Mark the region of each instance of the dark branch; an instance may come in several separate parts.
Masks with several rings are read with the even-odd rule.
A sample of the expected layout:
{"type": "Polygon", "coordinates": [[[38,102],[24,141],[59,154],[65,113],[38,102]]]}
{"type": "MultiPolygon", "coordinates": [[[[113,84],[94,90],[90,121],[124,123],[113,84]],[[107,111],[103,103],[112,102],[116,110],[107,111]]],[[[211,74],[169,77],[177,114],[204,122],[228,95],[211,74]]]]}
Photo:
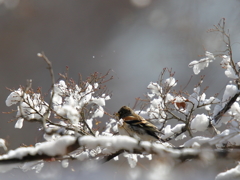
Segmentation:
{"type": "Polygon", "coordinates": [[[234,102],[236,102],[236,101],[240,94],[240,92],[239,92],[233,96],[229,101],[223,108],[222,110],[218,112],[218,114],[213,117],[213,121],[217,124],[220,120],[220,119],[231,107],[234,102]]]}

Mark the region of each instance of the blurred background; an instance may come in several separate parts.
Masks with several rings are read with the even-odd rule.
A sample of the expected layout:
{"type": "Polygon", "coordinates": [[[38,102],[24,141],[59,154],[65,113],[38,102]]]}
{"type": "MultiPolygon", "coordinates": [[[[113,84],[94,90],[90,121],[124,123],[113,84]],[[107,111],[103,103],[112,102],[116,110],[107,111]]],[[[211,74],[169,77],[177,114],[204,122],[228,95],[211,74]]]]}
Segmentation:
{"type": "MultiPolygon", "coordinates": [[[[204,55],[206,50],[216,53],[224,49],[220,34],[214,33],[207,33],[207,31],[222,18],[226,18],[226,25],[230,30],[235,61],[238,61],[239,57],[240,1],[209,0],[204,1],[181,0],[177,1],[169,0],[103,0],[99,1],[93,0],[45,1],[31,0],[0,0],[0,90],[1,113],[10,111],[16,107],[6,107],[5,101],[10,92],[5,87],[16,89],[21,85],[26,85],[26,79],[33,79],[33,88],[42,87],[44,92],[48,93],[51,86],[51,79],[45,62],[36,54],[43,51],[53,64],[56,80],[59,73],[63,73],[68,65],[70,77],[77,81],[79,72],[85,78],[95,72],[104,74],[110,69],[114,79],[107,84],[109,89],[112,93],[112,99],[106,102],[106,109],[110,114],[118,111],[121,106],[126,105],[133,106],[137,97],[142,97],[147,91],[147,85],[152,81],[157,81],[163,68],[168,67],[175,71],[179,86],[185,86],[193,72],[188,66],[189,62],[196,59],[200,59],[199,55],[204,55]]],[[[34,143],[38,141],[37,137],[43,135],[38,130],[38,124],[25,122],[22,130],[14,129],[15,122],[8,123],[16,114],[1,114],[0,137],[8,139],[10,148],[15,148],[22,143],[34,143]]],[[[204,86],[209,86],[208,96],[215,94],[216,90],[222,89],[228,81],[219,65],[221,58],[217,62],[211,63],[209,68],[193,79],[188,87],[190,93],[202,74],[207,76],[204,86]]]]}
{"type": "MultiPolygon", "coordinates": [[[[188,66],[189,62],[200,59],[199,55],[204,55],[206,50],[215,53],[225,49],[220,34],[206,32],[218,23],[221,18],[226,18],[226,26],[229,30],[231,35],[233,52],[235,61],[239,61],[240,23],[240,0],[229,1],[223,0],[177,0],[103,0],[99,1],[93,0],[60,0],[56,1],[50,0],[0,0],[0,90],[1,94],[0,99],[1,112],[11,111],[14,107],[6,107],[5,101],[10,92],[5,87],[16,89],[21,85],[25,85],[27,79],[33,79],[33,88],[42,87],[44,92],[49,92],[51,81],[47,66],[36,54],[43,51],[52,63],[56,78],[59,78],[58,73],[63,73],[68,65],[70,77],[77,81],[79,72],[85,78],[96,71],[104,74],[110,69],[114,79],[108,83],[108,88],[112,93],[112,99],[106,102],[106,109],[110,114],[118,111],[121,106],[126,105],[133,106],[137,97],[142,97],[147,91],[147,85],[152,81],[157,81],[163,68],[168,67],[175,71],[179,86],[185,86],[193,72],[188,66]]],[[[18,147],[21,143],[34,144],[42,138],[42,132],[38,131],[39,124],[25,122],[22,129],[14,129],[14,123],[8,123],[16,114],[4,114],[0,113],[0,137],[8,140],[10,149],[18,147]]],[[[224,70],[219,66],[221,59],[217,59],[208,69],[201,72],[199,76],[194,77],[188,87],[190,94],[193,87],[199,80],[201,75],[206,75],[204,86],[210,86],[207,92],[209,96],[222,91],[228,81],[224,74],[224,70]]]]}

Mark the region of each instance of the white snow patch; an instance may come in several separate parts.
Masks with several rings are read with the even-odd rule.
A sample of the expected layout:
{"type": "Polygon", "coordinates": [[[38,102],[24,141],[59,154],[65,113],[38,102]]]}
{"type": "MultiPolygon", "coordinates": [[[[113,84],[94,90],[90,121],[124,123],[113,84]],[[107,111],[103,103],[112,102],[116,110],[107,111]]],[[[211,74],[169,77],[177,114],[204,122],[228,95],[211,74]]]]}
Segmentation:
{"type": "Polygon", "coordinates": [[[100,106],[99,106],[94,113],[92,117],[92,118],[101,117],[99,118],[103,117],[104,113],[104,109],[100,106]]]}
{"type": "Polygon", "coordinates": [[[193,67],[193,71],[195,75],[196,73],[196,75],[200,73],[200,71],[204,69],[204,68],[209,66],[209,63],[213,61],[214,59],[215,61],[215,58],[213,54],[207,51],[206,50],[205,56],[206,54],[206,57],[199,60],[200,61],[195,60],[191,62],[190,62],[188,66],[191,68],[193,67]]]}
{"type": "Polygon", "coordinates": [[[236,85],[230,84],[231,85],[227,85],[223,95],[222,103],[223,101],[223,106],[226,104],[230,97],[233,97],[238,91],[238,89],[236,85]]]}
{"type": "Polygon", "coordinates": [[[19,118],[15,124],[15,128],[21,129],[23,127],[23,123],[24,119],[23,118],[19,118]]]}
{"type": "Polygon", "coordinates": [[[211,138],[199,136],[197,136],[187,141],[183,144],[183,146],[188,148],[193,147],[194,143],[199,143],[197,144],[201,145],[208,142],[211,138]]]}
{"type": "Polygon", "coordinates": [[[131,168],[134,168],[136,165],[138,161],[137,154],[130,154],[126,152],[124,152],[123,156],[126,157],[131,168]]]}
{"type": "Polygon", "coordinates": [[[0,138],[0,147],[1,147],[6,151],[7,151],[6,142],[4,139],[0,138]]]}
{"type": "Polygon", "coordinates": [[[23,92],[21,88],[18,89],[18,90],[11,92],[9,96],[7,98],[5,102],[7,106],[10,106],[19,102],[20,102],[21,98],[21,97],[23,94],[23,92]]]}
{"type": "Polygon", "coordinates": [[[166,79],[165,82],[168,86],[173,87],[177,85],[176,81],[174,77],[170,77],[166,79]]]}
{"type": "Polygon", "coordinates": [[[231,169],[224,172],[219,173],[216,177],[215,180],[225,180],[236,179],[240,179],[240,164],[238,165],[234,168],[231,169]]]}
{"type": "Polygon", "coordinates": [[[15,159],[13,158],[21,159],[27,155],[29,155],[28,154],[33,156],[37,154],[41,155],[44,154],[48,155],[53,157],[59,155],[65,155],[66,151],[66,147],[74,143],[75,141],[75,137],[69,136],[63,136],[58,139],[58,140],[50,142],[44,142],[39,144],[35,147],[21,147],[14,150],[11,150],[6,154],[0,156],[0,160],[9,159],[15,159]]]}
{"type": "Polygon", "coordinates": [[[204,114],[200,114],[200,115],[198,114],[191,122],[191,129],[195,131],[204,131],[208,128],[210,121],[209,122],[209,117],[204,114]]]}
{"type": "Polygon", "coordinates": [[[124,149],[126,148],[127,150],[131,151],[137,146],[138,142],[137,140],[128,136],[100,136],[96,137],[90,136],[84,136],[80,138],[79,139],[79,144],[83,146],[85,146],[90,149],[93,149],[99,146],[102,147],[108,147],[115,151],[115,150],[124,149]]]}

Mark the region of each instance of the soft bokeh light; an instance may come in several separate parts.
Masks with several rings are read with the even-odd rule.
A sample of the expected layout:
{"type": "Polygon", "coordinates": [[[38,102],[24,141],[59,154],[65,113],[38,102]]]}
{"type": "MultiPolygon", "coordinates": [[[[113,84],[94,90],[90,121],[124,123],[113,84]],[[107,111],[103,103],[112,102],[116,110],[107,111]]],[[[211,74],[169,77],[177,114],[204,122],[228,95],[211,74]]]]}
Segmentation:
{"type": "Polygon", "coordinates": [[[13,9],[17,7],[19,3],[20,0],[0,0],[0,6],[2,4],[8,9],[13,9]]]}
{"type": "Polygon", "coordinates": [[[152,1],[153,0],[130,0],[131,3],[135,6],[141,8],[148,6],[152,1]]]}

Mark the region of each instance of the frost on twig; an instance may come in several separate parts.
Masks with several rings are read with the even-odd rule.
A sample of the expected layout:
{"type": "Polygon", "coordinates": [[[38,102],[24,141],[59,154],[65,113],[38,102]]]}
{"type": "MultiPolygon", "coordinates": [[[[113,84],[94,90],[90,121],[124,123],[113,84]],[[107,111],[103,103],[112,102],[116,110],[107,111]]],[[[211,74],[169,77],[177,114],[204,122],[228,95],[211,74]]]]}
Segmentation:
{"type": "Polygon", "coordinates": [[[215,58],[213,54],[207,51],[206,50],[206,54],[205,52],[206,57],[202,59],[198,60],[200,61],[195,60],[190,63],[189,64],[188,66],[193,68],[193,70],[196,75],[200,73],[200,71],[204,69],[204,68],[209,66],[209,63],[214,62],[212,61],[216,59],[215,58]]]}
{"type": "Polygon", "coordinates": [[[78,84],[70,78],[69,80],[67,73],[61,75],[62,79],[55,83],[54,76],[51,63],[43,53],[39,54],[47,63],[52,79],[52,86],[49,103],[46,102],[40,88],[35,91],[31,88],[31,83],[25,87],[21,86],[18,90],[13,90],[7,98],[6,103],[7,106],[17,105],[17,111],[15,128],[22,128],[24,121],[32,122],[37,121],[41,123],[46,133],[50,135],[55,133],[63,135],[65,134],[86,135],[88,134],[95,135],[93,123],[96,119],[103,117],[105,112],[103,108],[105,105],[105,101],[110,99],[110,94],[103,83],[105,83],[113,78],[108,76],[109,72],[107,74],[103,75],[96,73],[88,77],[86,81],[80,80],[78,84]]]}
{"type": "MultiPolygon", "coordinates": [[[[22,128],[24,122],[40,122],[43,129],[45,142],[39,142],[35,145],[30,147],[21,147],[0,156],[0,164],[9,163],[22,163],[21,169],[35,169],[39,172],[44,165],[44,160],[61,161],[62,167],[67,168],[71,160],[87,161],[92,160],[103,163],[124,157],[132,169],[138,166],[139,159],[153,161],[157,159],[167,159],[169,166],[174,167],[180,163],[190,160],[197,159],[206,164],[223,159],[234,162],[240,160],[239,154],[240,142],[240,110],[239,99],[240,91],[239,75],[240,63],[234,62],[229,33],[225,28],[225,18],[209,32],[216,32],[221,34],[226,48],[222,53],[213,53],[207,50],[204,57],[190,62],[188,66],[193,69],[194,76],[207,69],[210,63],[218,63],[223,72],[229,80],[221,97],[218,92],[213,96],[208,96],[206,92],[210,87],[202,86],[207,76],[200,76],[199,81],[189,91],[185,90],[189,83],[183,88],[176,78],[176,74],[172,69],[164,68],[157,81],[150,82],[147,87],[148,91],[145,99],[136,98],[136,102],[134,106],[135,112],[154,124],[161,132],[160,141],[150,142],[119,135],[118,126],[121,122],[105,110],[106,101],[110,99],[111,95],[104,84],[112,79],[108,72],[104,75],[95,72],[84,81],[80,75],[78,82],[68,77],[68,72],[60,74],[60,79],[55,81],[52,65],[44,53],[38,54],[47,63],[51,78],[51,87],[50,98],[47,102],[46,96],[40,89],[34,90],[31,85],[31,80],[25,87],[21,86],[16,90],[12,90],[6,101],[7,106],[16,106],[15,128],[22,128]],[[142,106],[136,111],[138,103],[142,106]],[[110,118],[103,118],[106,113],[110,118]],[[98,128],[102,124],[105,128],[98,128]]],[[[216,178],[221,179],[228,177],[239,177],[239,166],[219,174],[216,178]]],[[[1,146],[6,149],[5,143],[1,146]]],[[[2,172],[7,170],[3,168],[2,172]]]]}
{"type": "Polygon", "coordinates": [[[146,114],[149,116],[147,118],[160,128],[164,135],[160,137],[164,142],[172,140],[178,140],[183,139],[187,137],[186,133],[191,137],[193,137],[193,133],[199,131],[205,131],[210,125],[212,106],[220,103],[221,101],[215,97],[211,97],[207,98],[205,93],[206,87],[201,93],[201,87],[204,77],[202,77],[200,81],[194,89],[192,93],[187,92],[182,90],[178,91],[174,89],[177,85],[177,81],[174,77],[174,73],[168,69],[164,69],[160,77],[158,82],[151,82],[148,86],[150,93],[147,94],[147,100],[143,100],[143,102],[149,102],[149,106],[145,111],[141,110],[141,114],[146,114]],[[195,112],[200,109],[208,113],[199,115],[195,112]],[[171,128],[173,122],[179,122],[171,128]],[[164,78],[169,74],[170,78],[164,78]]]}

